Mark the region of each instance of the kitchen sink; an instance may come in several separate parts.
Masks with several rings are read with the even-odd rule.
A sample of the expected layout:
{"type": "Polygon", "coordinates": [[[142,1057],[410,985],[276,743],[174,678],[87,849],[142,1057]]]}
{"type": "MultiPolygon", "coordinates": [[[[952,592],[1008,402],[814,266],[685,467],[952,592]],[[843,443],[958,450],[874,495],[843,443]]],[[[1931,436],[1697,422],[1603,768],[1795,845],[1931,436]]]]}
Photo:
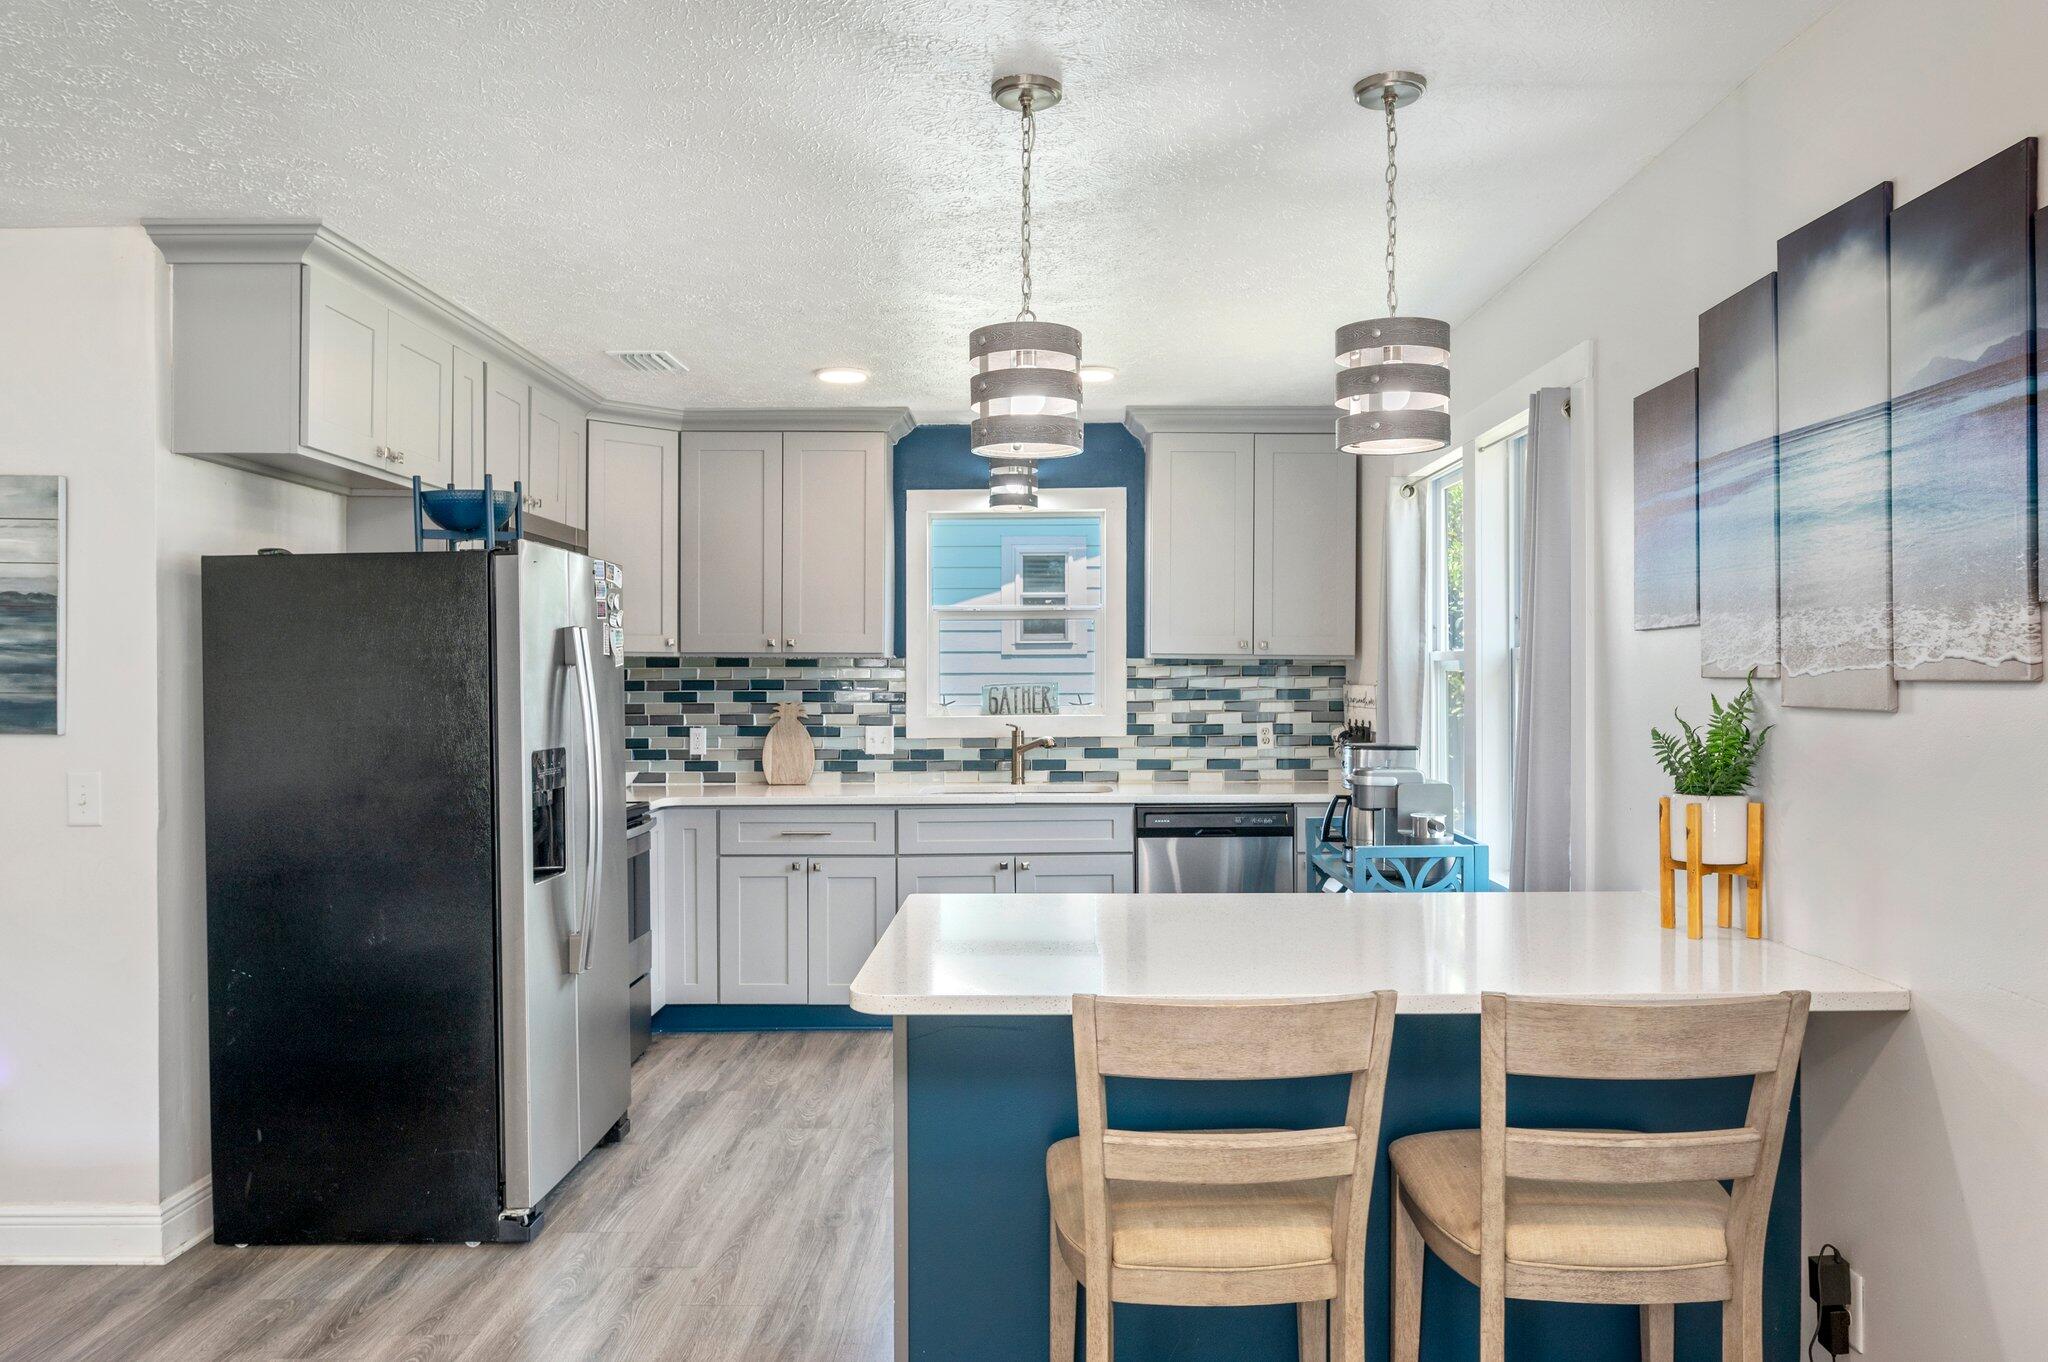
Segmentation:
{"type": "Polygon", "coordinates": [[[999,787],[1009,794],[1016,796],[1033,796],[1056,797],[1080,794],[1100,794],[1117,792],[1121,787],[1115,782],[1099,782],[1030,782],[1022,786],[1009,786],[999,787]]]}

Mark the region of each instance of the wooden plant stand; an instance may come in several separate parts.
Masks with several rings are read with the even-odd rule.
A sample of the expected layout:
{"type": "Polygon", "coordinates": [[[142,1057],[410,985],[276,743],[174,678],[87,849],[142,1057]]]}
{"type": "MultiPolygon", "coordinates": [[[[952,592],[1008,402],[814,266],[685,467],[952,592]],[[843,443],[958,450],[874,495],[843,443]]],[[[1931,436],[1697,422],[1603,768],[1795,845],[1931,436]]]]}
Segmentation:
{"type": "Polygon", "coordinates": [[[1708,864],[1702,860],[1703,836],[1701,804],[1688,802],[1685,811],[1685,859],[1671,857],[1672,799],[1667,795],[1659,798],[1659,840],[1661,925],[1668,930],[1676,927],[1674,872],[1685,874],[1687,905],[1687,937],[1701,940],[1704,929],[1704,881],[1709,874],[1719,877],[1718,924],[1723,929],[1732,927],[1735,878],[1746,881],[1744,934],[1752,940],[1761,938],[1763,907],[1763,804],[1752,800],[1748,805],[1746,862],[1735,864],[1708,864]]]}

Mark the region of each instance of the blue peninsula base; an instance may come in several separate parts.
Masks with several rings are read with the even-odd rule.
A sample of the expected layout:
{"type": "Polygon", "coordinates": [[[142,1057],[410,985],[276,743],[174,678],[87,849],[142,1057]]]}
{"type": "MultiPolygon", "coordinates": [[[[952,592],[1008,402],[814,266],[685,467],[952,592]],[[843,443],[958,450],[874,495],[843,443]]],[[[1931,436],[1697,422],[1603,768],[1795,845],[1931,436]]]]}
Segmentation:
{"type": "MultiPolygon", "coordinates": [[[[1047,1145],[1078,1133],[1070,1024],[1065,1016],[912,1016],[895,1023],[897,1092],[898,1356],[923,1362],[1043,1362],[1047,1355],[1049,1213],[1042,1165],[1047,1145]]],[[[1366,1266],[1367,1357],[1384,1359],[1389,1347],[1388,1141],[1413,1133],[1478,1125],[1479,1018],[1459,1015],[1402,1015],[1396,1026],[1376,1172],[1366,1266]]],[[[1510,1120],[1520,1125],[1671,1130],[1726,1128],[1743,1122],[1748,1079],[1647,1083],[1603,1083],[1517,1078],[1510,1084],[1510,1120]]],[[[1301,1127],[1339,1123],[1344,1106],[1343,1078],[1219,1084],[1110,1080],[1110,1121],[1125,1128],[1301,1127]]],[[[1294,1308],[1196,1309],[1118,1305],[1116,1312],[1116,1362],[1297,1362],[1294,1308]]],[[[1638,1362],[1638,1313],[1632,1308],[1509,1301],[1508,1352],[1518,1362],[1638,1362]]],[[[1764,1354],[1772,1362],[1794,1362],[1799,1352],[1800,1131],[1796,1091],[1768,1227],[1764,1297],[1764,1354]]],[[[1478,1292],[1431,1255],[1425,1289],[1423,1362],[1470,1362],[1477,1357],[1478,1292]]],[[[1721,1357],[1718,1304],[1677,1307],[1677,1362],[1714,1362],[1721,1357]]]]}

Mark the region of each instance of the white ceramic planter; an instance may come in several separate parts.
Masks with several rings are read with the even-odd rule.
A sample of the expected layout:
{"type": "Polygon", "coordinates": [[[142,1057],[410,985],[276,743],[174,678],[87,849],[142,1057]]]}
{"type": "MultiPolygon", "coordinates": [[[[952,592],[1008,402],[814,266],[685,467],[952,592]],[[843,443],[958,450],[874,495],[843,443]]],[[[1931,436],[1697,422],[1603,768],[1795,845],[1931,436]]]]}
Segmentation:
{"type": "Polygon", "coordinates": [[[1705,864],[1741,864],[1747,861],[1748,815],[1749,798],[1745,795],[1699,797],[1671,794],[1670,856],[1681,863],[1686,859],[1686,806],[1695,803],[1702,806],[1703,849],[1702,859],[1705,864]]]}

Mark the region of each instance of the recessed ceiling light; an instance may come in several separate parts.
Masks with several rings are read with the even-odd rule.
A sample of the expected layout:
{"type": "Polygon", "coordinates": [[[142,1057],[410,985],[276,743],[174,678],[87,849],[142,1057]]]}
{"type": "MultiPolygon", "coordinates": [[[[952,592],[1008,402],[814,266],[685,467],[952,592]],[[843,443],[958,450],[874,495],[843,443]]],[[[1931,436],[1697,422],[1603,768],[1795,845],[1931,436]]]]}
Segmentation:
{"type": "Polygon", "coordinates": [[[1085,365],[1080,368],[1079,375],[1084,383],[1112,381],[1116,376],[1117,371],[1112,367],[1100,365],[1085,365]]]}
{"type": "Polygon", "coordinates": [[[817,379],[828,384],[843,385],[856,385],[866,382],[870,376],[866,371],[857,367],[843,366],[829,366],[815,370],[814,375],[817,379]]]}

